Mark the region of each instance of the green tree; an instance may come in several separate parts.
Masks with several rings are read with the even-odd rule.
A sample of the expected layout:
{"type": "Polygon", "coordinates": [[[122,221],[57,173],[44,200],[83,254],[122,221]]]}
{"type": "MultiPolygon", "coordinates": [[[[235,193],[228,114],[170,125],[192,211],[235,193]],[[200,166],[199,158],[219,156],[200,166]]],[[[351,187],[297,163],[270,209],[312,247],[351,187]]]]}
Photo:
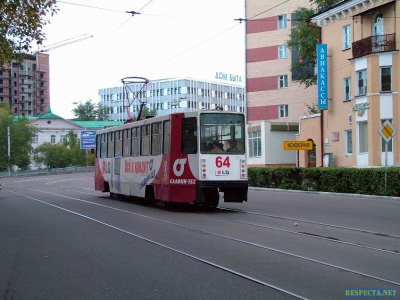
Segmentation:
{"type": "Polygon", "coordinates": [[[9,110],[10,108],[10,106],[8,102],[0,101],[0,110],[1,108],[4,109],[9,110]]]}
{"type": "Polygon", "coordinates": [[[293,61],[291,67],[291,72],[298,74],[296,79],[300,84],[304,84],[306,88],[317,83],[317,78],[313,71],[316,65],[316,46],[319,41],[319,30],[316,28],[308,26],[307,20],[316,12],[312,9],[300,8],[294,12],[296,15],[296,22],[292,31],[287,42],[288,47],[292,49],[292,53],[298,53],[298,59],[293,61]]]}
{"type": "Polygon", "coordinates": [[[307,113],[304,114],[306,115],[310,115],[319,113],[321,111],[318,108],[318,104],[319,103],[315,102],[311,104],[305,103],[305,105],[307,109],[307,113]]]}
{"type": "Polygon", "coordinates": [[[30,162],[30,156],[33,150],[31,143],[33,137],[37,134],[38,130],[30,125],[28,119],[19,117],[14,117],[9,108],[4,108],[8,106],[2,104],[0,108],[0,169],[4,170],[11,166],[16,166],[22,169],[28,169],[30,162]],[[8,143],[8,127],[10,130],[10,146],[8,143]],[[10,147],[10,162],[8,156],[8,147],[10,147]]]}
{"type": "Polygon", "coordinates": [[[68,165],[78,166],[82,166],[86,165],[86,154],[85,150],[80,149],[80,141],[78,138],[77,134],[70,130],[65,137],[64,142],[63,140],[64,145],[68,148],[68,165]]]}
{"type": "Polygon", "coordinates": [[[35,149],[35,162],[39,164],[43,164],[48,167],[52,167],[54,166],[63,168],[69,166],[83,166],[87,165],[86,158],[86,154],[85,150],[80,149],[80,142],[78,138],[77,134],[70,130],[66,135],[62,143],[52,144],[48,142],[43,143],[35,149]]]}
{"type": "Polygon", "coordinates": [[[293,26],[294,28],[289,36],[289,40],[287,42],[288,47],[292,49],[292,55],[297,52],[298,59],[293,61],[291,67],[291,71],[297,75],[295,81],[297,81],[301,84],[305,85],[306,88],[311,86],[317,84],[317,78],[313,71],[316,65],[316,46],[319,42],[319,36],[320,32],[316,26],[309,23],[309,20],[316,12],[325,10],[329,7],[337,3],[342,0],[310,0],[311,8],[300,7],[293,13],[297,16],[293,26]]]}
{"type": "Polygon", "coordinates": [[[102,105],[104,104],[99,103],[97,106],[96,112],[97,116],[97,120],[101,121],[105,121],[109,120],[109,118],[110,108],[106,106],[102,105]]]}
{"type": "Polygon", "coordinates": [[[317,8],[317,11],[324,11],[329,7],[343,0],[310,0],[310,3],[314,4],[317,8]]]}
{"type": "Polygon", "coordinates": [[[91,101],[93,100],[89,100],[84,103],[79,103],[72,111],[72,112],[76,117],[77,120],[84,121],[92,121],[96,119],[96,105],[91,101]]]}
{"type": "Polygon", "coordinates": [[[84,103],[79,103],[72,111],[75,116],[76,116],[76,120],[85,121],[95,121],[93,120],[105,121],[109,119],[109,107],[105,106],[104,105],[100,103],[99,104],[95,104],[91,101],[93,100],[89,100],[84,103]]]}
{"type": "Polygon", "coordinates": [[[23,53],[29,53],[34,41],[39,45],[45,40],[45,34],[43,30],[44,26],[49,23],[48,14],[52,16],[57,12],[56,4],[56,0],[2,0],[0,4],[0,13],[1,17],[0,24],[0,66],[16,61],[21,62],[23,58],[23,53]]]}
{"type": "MultiPolygon", "coordinates": [[[[141,119],[146,119],[147,117],[154,116],[152,117],[157,116],[157,109],[155,108],[151,110],[150,109],[146,104],[143,108],[141,116],[141,119]]],[[[137,113],[133,115],[133,119],[136,120],[138,116],[138,113],[137,113]]]]}
{"type": "Polygon", "coordinates": [[[60,143],[54,144],[48,142],[44,142],[35,149],[35,154],[36,154],[34,159],[36,163],[45,165],[48,167],[65,167],[69,165],[68,149],[65,145],[60,143]]]}

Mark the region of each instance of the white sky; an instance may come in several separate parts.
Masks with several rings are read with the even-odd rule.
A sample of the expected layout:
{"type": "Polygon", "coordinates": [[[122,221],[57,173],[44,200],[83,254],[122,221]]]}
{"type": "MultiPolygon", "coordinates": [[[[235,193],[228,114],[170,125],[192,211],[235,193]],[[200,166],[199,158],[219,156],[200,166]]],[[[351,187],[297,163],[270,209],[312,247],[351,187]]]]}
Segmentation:
{"type": "Polygon", "coordinates": [[[48,38],[42,45],[46,47],[59,42],[86,34],[92,34],[92,38],[62,46],[46,52],[50,55],[50,98],[52,112],[64,118],[73,118],[72,109],[76,106],[73,102],[85,102],[90,99],[98,103],[98,89],[119,86],[122,78],[132,76],[144,77],[153,80],[174,77],[191,77],[209,81],[216,81],[214,73],[219,72],[242,76],[242,84],[245,84],[245,25],[233,20],[245,17],[244,0],[103,0],[58,0],[59,13],[50,18],[51,23],[44,28],[48,38]],[[142,13],[133,17],[125,12],[134,10],[142,13]]]}

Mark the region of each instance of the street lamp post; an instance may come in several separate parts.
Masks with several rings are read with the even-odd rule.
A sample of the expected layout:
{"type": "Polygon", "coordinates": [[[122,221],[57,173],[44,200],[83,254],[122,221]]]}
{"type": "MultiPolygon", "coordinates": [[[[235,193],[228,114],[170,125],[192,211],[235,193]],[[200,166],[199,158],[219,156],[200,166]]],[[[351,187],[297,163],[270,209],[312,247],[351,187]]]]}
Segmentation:
{"type": "Polygon", "coordinates": [[[8,149],[8,175],[11,176],[11,172],[10,163],[11,159],[10,152],[11,145],[10,144],[10,127],[7,127],[7,133],[8,149]]]}

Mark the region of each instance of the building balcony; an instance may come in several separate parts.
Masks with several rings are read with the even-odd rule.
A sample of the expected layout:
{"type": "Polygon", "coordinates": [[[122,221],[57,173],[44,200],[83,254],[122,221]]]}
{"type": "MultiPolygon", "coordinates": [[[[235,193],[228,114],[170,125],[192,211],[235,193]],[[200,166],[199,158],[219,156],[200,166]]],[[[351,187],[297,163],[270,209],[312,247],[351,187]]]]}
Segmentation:
{"type": "Polygon", "coordinates": [[[357,58],[374,53],[377,53],[396,50],[395,34],[393,32],[392,34],[380,35],[371,36],[358,41],[352,43],[352,52],[353,58],[357,58]]]}

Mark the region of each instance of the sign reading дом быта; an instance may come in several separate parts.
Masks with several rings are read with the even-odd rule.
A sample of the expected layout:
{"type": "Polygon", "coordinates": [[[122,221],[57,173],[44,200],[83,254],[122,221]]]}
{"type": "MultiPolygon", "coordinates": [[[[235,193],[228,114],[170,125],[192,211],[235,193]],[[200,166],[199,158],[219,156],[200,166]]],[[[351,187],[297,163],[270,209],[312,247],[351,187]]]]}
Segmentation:
{"type": "Polygon", "coordinates": [[[242,76],[238,75],[231,74],[220,72],[216,72],[215,75],[215,79],[219,79],[232,82],[242,83],[242,76]]]}

